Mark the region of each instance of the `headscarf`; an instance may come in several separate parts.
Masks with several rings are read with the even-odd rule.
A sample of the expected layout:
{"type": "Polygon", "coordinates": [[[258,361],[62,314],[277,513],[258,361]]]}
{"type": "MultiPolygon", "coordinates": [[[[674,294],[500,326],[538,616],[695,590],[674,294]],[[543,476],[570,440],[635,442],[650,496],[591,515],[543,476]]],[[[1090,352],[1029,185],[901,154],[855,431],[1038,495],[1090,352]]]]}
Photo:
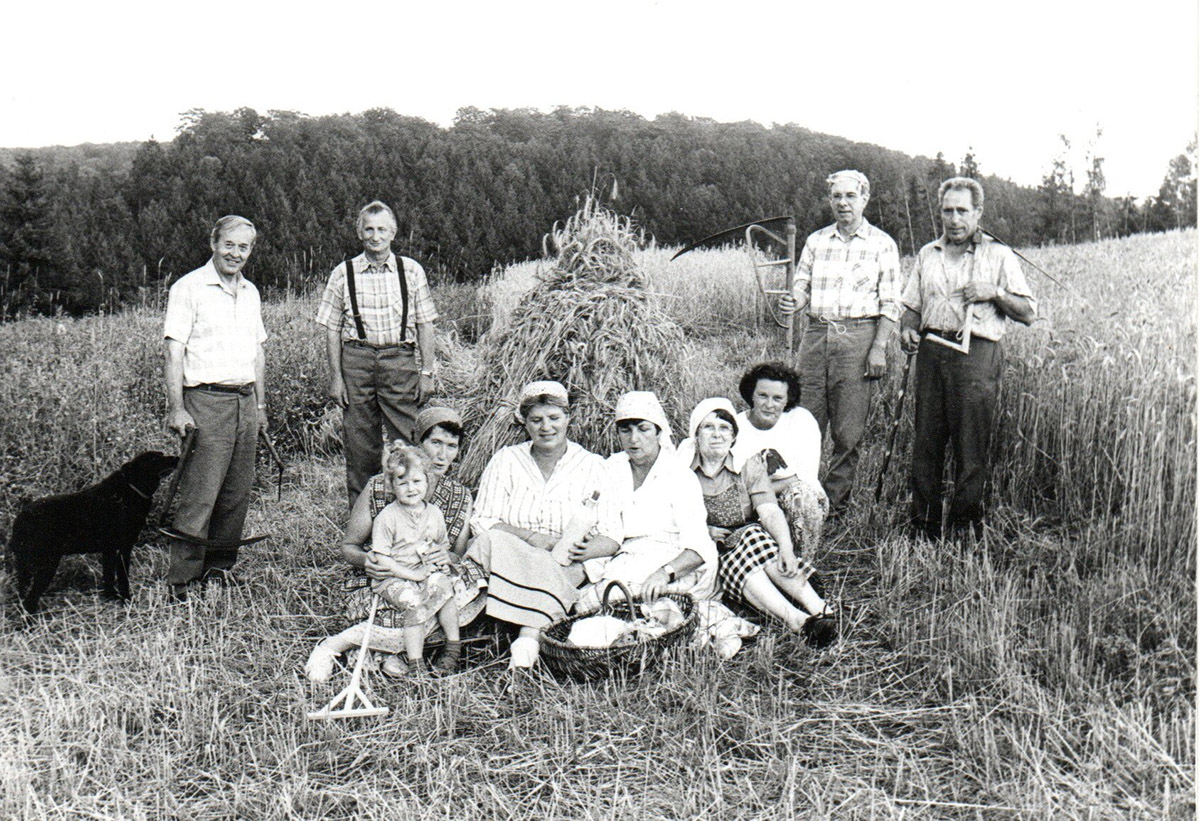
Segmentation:
{"type": "Polygon", "coordinates": [[[526,400],[545,395],[560,399],[565,407],[569,407],[569,399],[567,390],[560,382],[548,380],[530,382],[524,386],[517,400],[514,416],[518,424],[524,425],[525,421],[520,409],[526,400]]]}
{"type": "Polygon", "coordinates": [[[695,437],[697,429],[702,420],[715,410],[722,409],[726,410],[732,418],[736,418],[736,411],[732,403],[726,397],[711,397],[703,400],[697,404],[690,415],[688,433],[691,438],[695,437]]]}
{"type": "Polygon", "coordinates": [[[660,430],[659,441],[660,447],[669,451],[674,450],[671,428],[661,404],[655,394],[649,391],[630,391],[620,397],[614,410],[614,423],[618,424],[625,420],[646,420],[656,425],[660,430]]]}
{"type": "Polygon", "coordinates": [[[437,425],[450,424],[462,429],[463,424],[460,414],[452,408],[432,406],[424,409],[417,414],[415,425],[415,442],[420,443],[428,432],[437,425]]]}

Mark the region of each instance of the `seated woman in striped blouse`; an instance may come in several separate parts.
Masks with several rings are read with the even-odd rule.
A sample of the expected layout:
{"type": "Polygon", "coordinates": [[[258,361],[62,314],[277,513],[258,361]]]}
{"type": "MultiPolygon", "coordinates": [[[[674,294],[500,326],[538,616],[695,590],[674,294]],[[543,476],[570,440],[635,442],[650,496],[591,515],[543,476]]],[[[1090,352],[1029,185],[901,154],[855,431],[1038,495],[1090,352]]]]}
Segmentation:
{"type": "Polygon", "coordinates": [[[614,554],[619,546],[612,534],[620,534],[620,518],[608,486],[604,459],[566,438],[571,412],[566,388],[555,381],[538,381],[525,386],[518,401],[516,420],[529,434],[529,441],[497,450],[482,474],[471,527],[477,535],[466,554],[489,572],[486,612],[495,619],[520,626],[520,631],[511,648],[510,668],[531,667],[539,657],[539,629],[564,616],[577,599],[584,574],[579,558],[564,566],[551,553],[574,513],[599,492],[595,507],[596,525],[579,542],[581,559],[614,554]]]}

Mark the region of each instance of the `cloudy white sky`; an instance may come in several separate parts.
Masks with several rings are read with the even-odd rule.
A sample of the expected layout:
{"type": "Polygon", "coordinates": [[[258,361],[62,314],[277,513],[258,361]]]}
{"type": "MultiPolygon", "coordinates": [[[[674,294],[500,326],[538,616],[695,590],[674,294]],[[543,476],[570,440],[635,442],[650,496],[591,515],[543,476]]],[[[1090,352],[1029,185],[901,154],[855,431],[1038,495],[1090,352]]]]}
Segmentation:
{"type": "Polygon", "coordinates": [[[171,138],[185,110],[288,109],[315,115],[386,107],[448,126],[460,107],[490,108],[580,106],[627,109],[649,118],[670,111],[728,121],[791,123],[916,154],[959,160],[972,147],[984,171],[1037,185],[1066,133],[1082,150],[1100,124],[1100,144],[1111,195],[1156,193],[1170,158],[1184,150],[1197,128],[1197,10],[1195,0],[1141,0],[1106,4],[1051,0],[858,2],[658,0],[458,2],[243,2],[206,5],[128,0],[94,3],[14,0],[3,13],[7,35],[0,56],[0,146],[15,147],[171,138]]]}

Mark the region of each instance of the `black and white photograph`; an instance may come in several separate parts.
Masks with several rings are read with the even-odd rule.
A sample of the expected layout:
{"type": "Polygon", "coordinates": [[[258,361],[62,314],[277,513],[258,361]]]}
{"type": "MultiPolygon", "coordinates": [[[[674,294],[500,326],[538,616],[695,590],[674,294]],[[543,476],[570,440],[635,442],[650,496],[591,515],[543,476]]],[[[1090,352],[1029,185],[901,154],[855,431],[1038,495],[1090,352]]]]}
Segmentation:
{"type": "Polygon", "coordinates": [[[7,6],[0,72],[0,818],[23,819],[1191,819],[1196,816],[1198,139],[1200,123],[1200,5],[1186,0],[1108,6],[1075,2],[732,3],[686,0],[343,5],[258,0],[222,6],[70,0],[7,6]]]}

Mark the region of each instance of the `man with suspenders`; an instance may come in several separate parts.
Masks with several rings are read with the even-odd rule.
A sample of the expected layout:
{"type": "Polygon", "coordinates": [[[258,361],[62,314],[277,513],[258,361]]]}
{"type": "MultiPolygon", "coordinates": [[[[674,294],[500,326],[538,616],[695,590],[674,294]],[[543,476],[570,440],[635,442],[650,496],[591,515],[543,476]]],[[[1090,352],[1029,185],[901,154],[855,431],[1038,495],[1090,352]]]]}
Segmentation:
{"type": "Polygon", "coordinates": [[[432,392],[435,357],[434,324],[438,316],[422,266],[414,260],[393,254],[391,245],[399,227],[392,209],[380,201],[372,201],[359,212],[356,231],[365,252],[334,267],[323,293],[315,321],[325,327],[330,375],[329,396],[344,409],[343,437],[347,466],[347,488],[351,506],[370,477],[380,471],[384,426],[388,440],[400,436],[412,441],[418,405],[432,392]]]}

